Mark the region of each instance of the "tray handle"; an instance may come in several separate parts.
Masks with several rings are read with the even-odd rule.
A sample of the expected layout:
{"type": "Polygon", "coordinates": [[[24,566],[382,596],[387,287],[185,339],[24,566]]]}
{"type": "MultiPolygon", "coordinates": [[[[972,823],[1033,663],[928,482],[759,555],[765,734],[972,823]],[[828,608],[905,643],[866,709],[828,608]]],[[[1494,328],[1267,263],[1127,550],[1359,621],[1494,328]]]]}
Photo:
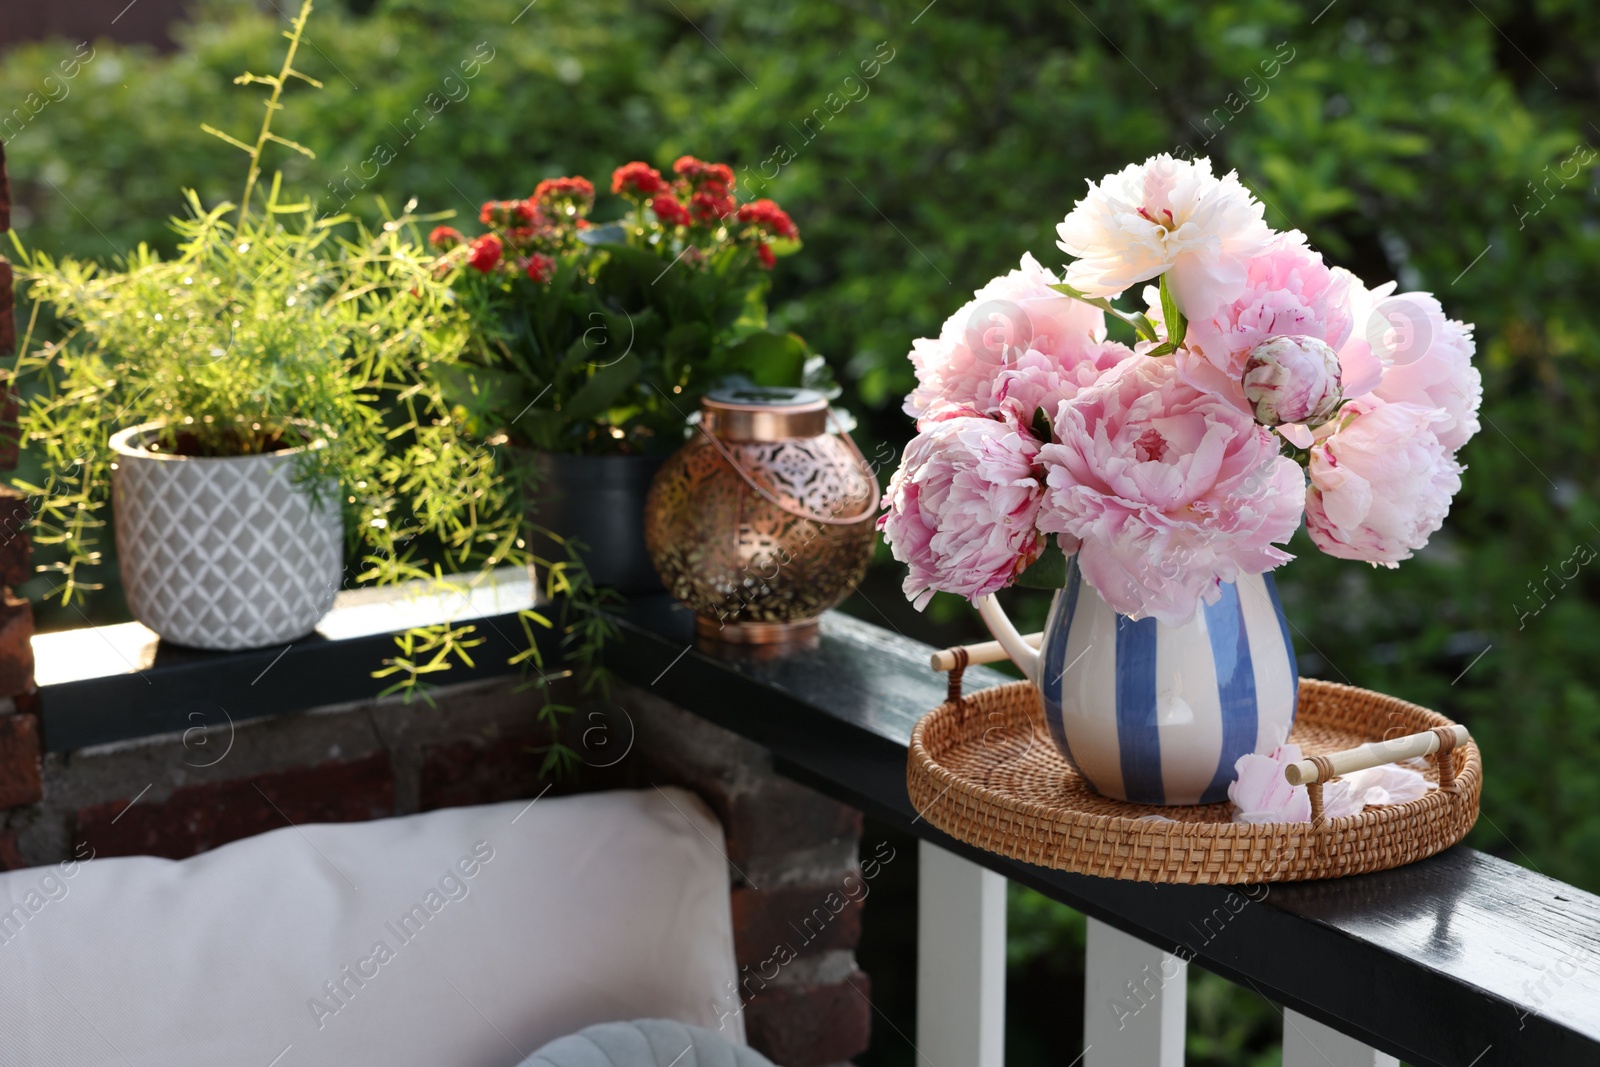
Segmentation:
{"type": "Polygon", "coordinates": [[[1323,785],[1332,778],[1389,763],[1434,755],[1439,769],[1439,789],[1452,792],[1455,787],[1455,762],[1452,751],[1470,740],[1469,730],[1464,725],[1454,724],[1396,738],[1366,744],[1331,754],[1314,756],[1287,765],[1283,775],[1290,785],[1307,785],[1310,802],[1313,827],[1320,827],[1326,822],[1323,806],[1323,785]]]}
{"type": "MultiPolygon", "coordinates": [[[[1004,661],[1011,658],[998,641],[991,641],[955,646],[935,652],[930,658],[930,667],[937,672],[949,672],[947,701],[955,703],[962,699],[962,678],[966,666],[1004,661]]],[[[1041,645],[1042,632],[1023,636],[1023,640],[1036,649],[1041,645]]]]}

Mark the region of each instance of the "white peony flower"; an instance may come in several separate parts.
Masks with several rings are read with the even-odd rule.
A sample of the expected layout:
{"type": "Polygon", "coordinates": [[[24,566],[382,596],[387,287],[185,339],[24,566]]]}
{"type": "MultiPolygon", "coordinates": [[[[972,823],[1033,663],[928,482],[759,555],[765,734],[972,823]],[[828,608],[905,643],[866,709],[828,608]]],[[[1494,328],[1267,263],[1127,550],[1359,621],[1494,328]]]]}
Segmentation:
{"type": "Polygon", "coordinates": [[[1059,248],[1078,258],[1067,268],[1064,281],[1090,297],[1113,297],[1135,284],[1170,271],[1169,285],[1180,309],[1187,318],[1203,318],[1241,295],[1246,285],[1248,260],[1266,252],[1275,234],[1263,221],[1263,207],[1239,181],[1235,171],[1217,179],[1207,158],[1184,162],[1164,153],[1090,184],[1088,193],[1058,227],[1059,248]]]}
{"type": "Polygon", "coordinates": [[[1455,452],[1480,430],[1478,414],[1482,400],[1481,373],[1471,364],[1475,349],[1471,325],[1447,318],[1436,297],[1426,292],[1414,292],[1385,297],[1374,305],[1372,334],[1385,327],[1381,341],[1373,346],[1385,357],[1381,380],[1372,391],[1374,396],[1392,403],[1408,403],[1442,410],[1446,417],[1433,427],[1443,447],[1455,452]]]}

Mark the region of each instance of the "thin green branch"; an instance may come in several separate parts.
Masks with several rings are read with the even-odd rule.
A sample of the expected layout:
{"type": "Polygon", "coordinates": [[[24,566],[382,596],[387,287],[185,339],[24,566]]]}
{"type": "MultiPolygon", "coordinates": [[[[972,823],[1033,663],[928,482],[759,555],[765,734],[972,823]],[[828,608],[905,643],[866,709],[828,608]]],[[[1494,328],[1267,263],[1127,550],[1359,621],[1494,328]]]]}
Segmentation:
{"type": "Polygon", "coordinates": [[[280,72],[276,77],[255,76],[248,73],[235,80],[240,84],[261,83],[269,84],[273,90],[265,103],[265,114],[254,147],[250,148],[216,131],[218,136],[246,148],[251,158],[236,225],[242,228],[248,215],[252,196],[259,178],[261,155],[268,142],[275,140],[295,148],[314,159],[314,153],[310,150],[272,134],[271,127],[274,115],[282,106],[279,102],[286,80],[291,76],[298,76],[320,88],[320,84],[294,71],[293,64],[305,27],[313,6],[313,0],[303,0],[299,13],[291,22],[292,30],[283,34],[290,42],[280,72]]]}

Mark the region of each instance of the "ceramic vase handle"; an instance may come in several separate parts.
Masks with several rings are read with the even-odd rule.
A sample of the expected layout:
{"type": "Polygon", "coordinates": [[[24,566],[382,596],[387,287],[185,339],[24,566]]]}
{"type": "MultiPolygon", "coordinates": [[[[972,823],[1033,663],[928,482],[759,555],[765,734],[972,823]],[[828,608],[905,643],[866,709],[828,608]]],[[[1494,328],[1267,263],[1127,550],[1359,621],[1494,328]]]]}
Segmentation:
{"type": "Polygon", "coordinates": [[[1039,681],[1041,655],[1016,629],[992,594],[977,599],[976,605],[990,632],[1026,677],[1036,685],[1039,681]]]}

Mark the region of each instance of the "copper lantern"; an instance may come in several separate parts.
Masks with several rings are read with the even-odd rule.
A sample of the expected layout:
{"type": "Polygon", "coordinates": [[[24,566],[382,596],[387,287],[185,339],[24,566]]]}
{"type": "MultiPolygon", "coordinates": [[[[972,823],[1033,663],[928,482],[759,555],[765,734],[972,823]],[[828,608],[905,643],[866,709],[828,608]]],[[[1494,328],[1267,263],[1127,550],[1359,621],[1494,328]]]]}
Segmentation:
{"type": "Polygon", "coordinates": [[[820,614],[843,600],[860,581],[871,559],[879,485],[848,434],[830,432],[828,402],[811,390],[744,386],[713,391],[703,398],[699,425],[691,439],[665,463],[652,482],[645,510],[645,540],[656,569],[672,594],[697,613],[697,632],[703,643],[781,645],[814,641],[820,614]]]}

